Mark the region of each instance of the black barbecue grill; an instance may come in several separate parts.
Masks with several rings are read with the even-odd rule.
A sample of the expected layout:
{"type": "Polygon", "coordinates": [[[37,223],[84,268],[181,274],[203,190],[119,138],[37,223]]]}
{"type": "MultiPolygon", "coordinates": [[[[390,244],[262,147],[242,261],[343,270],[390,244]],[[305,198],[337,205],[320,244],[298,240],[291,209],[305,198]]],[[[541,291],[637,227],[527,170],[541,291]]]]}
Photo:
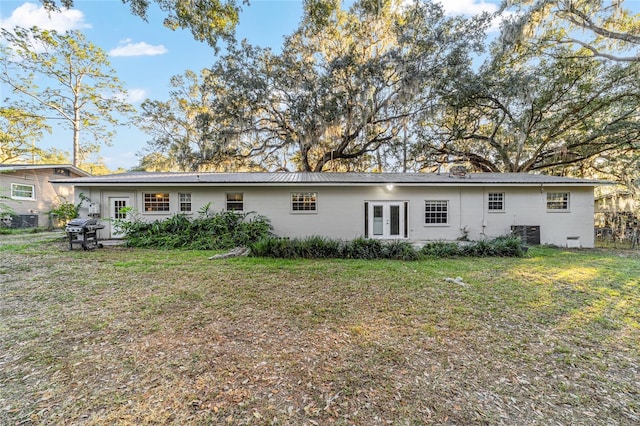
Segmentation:
{"type": "Polygon", "coordinates": [[[78,244],[82,246],[83,250],[88,250],[103,246],[98,241],[97,231],[104,228],[104,225],[99,225],[97,219],[87,218],[88,219],[75,218],[66,225],[65,230],[69,239],[69,249],[72,250],[74,244],[78,244]]]}

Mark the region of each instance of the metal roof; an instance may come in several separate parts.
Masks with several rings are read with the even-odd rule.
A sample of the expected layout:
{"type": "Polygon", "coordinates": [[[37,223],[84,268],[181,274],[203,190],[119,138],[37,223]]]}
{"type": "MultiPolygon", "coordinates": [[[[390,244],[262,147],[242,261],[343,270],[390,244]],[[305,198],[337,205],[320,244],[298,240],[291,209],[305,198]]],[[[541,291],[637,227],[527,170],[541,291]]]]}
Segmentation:
{"type": "Polygon", "coordinates": [[[423,185],[446,186],[509,185],[526,186],[543,184],[550,185],[565,185],[592,186],[612,183],[606,181],[521,173],[470,173],[463,176],[455,176],[448,173],[339,173],[327,172],[319,173],[297,172],[232,173],[168,172],[164,173],[146,172],[133,172],[128,173],[54,180],[53,183],[71,183],[77,185],[106,186],[153,185],[240,186],[246,186],[322,185],[330,186],[388,184],[403,186],[418,186],[423,185]]]}
{"type": "Polygon", "coordinates": [[[78,175],[86,177],[91,175],[83,170],[79,168],[69,164],[0,164],[0,172],[12,172],[24,170],[30,170],[53,169],[67,169],[78,175]]]}

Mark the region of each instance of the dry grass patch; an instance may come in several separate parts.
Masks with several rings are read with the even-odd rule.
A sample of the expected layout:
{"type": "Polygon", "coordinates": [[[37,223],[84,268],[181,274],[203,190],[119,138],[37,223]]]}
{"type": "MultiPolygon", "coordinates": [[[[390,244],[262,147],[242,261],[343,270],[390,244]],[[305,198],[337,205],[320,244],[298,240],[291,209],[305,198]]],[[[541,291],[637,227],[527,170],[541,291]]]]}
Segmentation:
{"type": "Polygon", "coordinates": [[[295,261],[248,258],[210,261],[210,252],[134,250],[115,246],[88,252],[68,251],[64,242],[13,242],[0,246],[0,424],[357,424],[633,424],[640,421],[639,366],[640,354],[640,263],[637,256],[610,252],[534,249],[526,259],[456,259],[415,262],[379,261],[295,261]],[[463,277],[463,284],[446,281],[445,277],[463,277]]]}

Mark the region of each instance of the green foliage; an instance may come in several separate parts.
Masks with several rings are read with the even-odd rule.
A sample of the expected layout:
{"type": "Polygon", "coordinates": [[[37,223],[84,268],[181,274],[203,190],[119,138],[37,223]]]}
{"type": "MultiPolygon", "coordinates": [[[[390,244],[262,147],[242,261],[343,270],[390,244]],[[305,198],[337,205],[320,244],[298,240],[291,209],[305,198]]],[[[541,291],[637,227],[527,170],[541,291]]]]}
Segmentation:
{"type": "Polygon", "coordinates": [[[14,211],[7,209],[0,211],[0,229],[10,229],[12,224],[18,222],[19,217],[14,211]]]}
{"type": "Polygon", "coordinates": [[[456,257],[462,255],[461,245],[457,243],[453,242],[436,241],[436,242],[427,243],[422,247],[420,251],[423,256],[437,258],[441,258],[456,257]]]}
{"type": "Polygon", "coordinates": [[[227,249],[240,246],[248,246],[262,238],[271,235],[271,225],[266,217],[250,213],[241,214],[227,211],[212,213],[209,208],[201,209],[200,216],[192,220],[186,214],[177,214],[168,219],[162,221],[144,222],[137,217],[132,209],[124,213],[132,213],[132,220],[126,220],[114,221],[114,226],[125,235],[124,238],[129,246],[148,248],[209,250],[227,249]]]}
{"type": "MultiPolygon", "coordinates": [[[[233,42],[236,27],[239,21],[239,14],[241,10],[240,4],[248,4],[250,0],[208,0],[204,1],[166,0],[153,0],[159,9],[168,13],[163,22],[164,26],[172,30],[180,29],[189,29],[195,40],[206,42],[217,51],[217,43],[219,39],[228,42],[233,42]]],[[[124,0],[121,2],[129,4],[132,14],[140,17],[146,21],[148,17],[148,11],[152,3],[152,0],[124,0]]],[[[68,8],[73,7],[74,0],[40,0],[48,10],[56,10],[61,6],[68,8]]]]}
{"type": "Polygon", "coordinates": [[[45,131],[51,132],[50,126],[48,126],[43,118],[34,116],[26,111],[11,106],[7,108],[0,106],[0,163],[5,163],[11,161],[18,161],[38,154],[42,151],[35,147],[35,142],[41,139],[45,131]]]}
{"type": "Polygon", "coordinates": [[[59,221],[63,222],[67,222],[70,220],[79,216],[78,211],[79,205],[77,206],[72,203],[66,201],[65,197],[60,197],[57,204],[50,210],[49,214],[55,216],[59,221]]]}
{"type": "Polygon", "coordinates": [[[392,241],[384,245],[384,257],[389,259],[409,261],[418,260],[420,259],[420,255],[418,251],[408,242],[404,241],[392,241]]]}
{"type": "Polygon", "coordinates": [[[141,105],[142,112],[138,121],[139,127],[153,138],[148,143],[149,154],[141,160],[140,169],[147,170],[210,171],[227,171],[230,166],[229,161],[238,154],[228,144],[228,136],[224,130],[225,119],[209,107],[215,96],[207,91],[205,83],[210,76],[210,70],[204,69],[198,74],[188,69],[184,74],[171,77],[169,99],[163,101],[145,100],[141,105]]]}
{"type": "Polygon", "coordinates": [[[526,250],[518,238],[509,236],[499,237],[492,240],[483,240],[464,245],[454,242],[434,242],[426,244],[422,249],[417,250],[408,241],[394,241],[384,242],[374,239],[359,238],[349,241],[333,240],[318,236],[312,236],[300,239],[286,239],[274,237],[265,238],[258,240],[250,246],[253,256],[292,259],[298,258],[313,259],[334,258],[371,260],[380,259],[388,259],[408,261],[413,261],[425,258],[470,257],[487,257],[491,256],[510,257],[524,257],[526,250]]]}
{"type": "Polygon", "coordinates": [[[48,213],[56,219],[61,225],[65,224],[74,218],[79,217],[79,210],[84,202],[90,202],[90,199],[81,192],[79,195],[80,202],[76,205],[72,203],[67,201],[65,197],[59,197],[57,202],[54,206],[48,213]]]}
{"type": "Polygon", "coordinates": [[[522,243],[518,237],[510,236],[501,236],[491,240],[483,240],[472,242],[468,244],[461,244],[453,242],[449,242],[439,241],[425,244],[420,250],[420,254],[426,257],[439,258],[462,257],[524,257],[528,249],[522,243]]]}
{"type": "Polygon", "coordinates": [[[76,167],[90,153],[97,152],[102,144],[109,145],[112,138],[112,129],[123,122],[122,115],[133,112],[133,107],[121,100],[126,98],[126,91],[109,62],[107,53],[85,39],[84,35],[77,31],[58,32],[35,27],[27,28],[0,29],[0,50],[2,54],[17,60],[5,61],[0,69],[0,81],[11,93],[11,105],[9,109],[18,115],[21,120],[31,117],[30,129],[24,136],[37,137],[43,127],[43,117],[58,119],[70,131],[73,150],[73,163],[76,167]]]}
{"type": "Polygon", "coordinates": [[[379,259],[383,258],[384,248],[383,243],[379,240],[374,239],[358,238],[346,243],[343,250],[343,258],[364,259],[379,259]]]}
{"type": "MultiPolygon", "coordinates": [[[[479,44],[486,22],[483,18],[457,19],[445,15],[438,3],[410,2],[400,7],[396,1],[358,0],[349,4],[335,0],[312,0],[304,3],[305,13],[297,30],[285,39],[281,52],[277,53],[244,43],[233,46],[212,66],[204,85],[197,88],[204,93],[192,104],[205,103],[202,114],[189,114],[188,127],[195,125],[198,131],[189,134],[199,140],[183,152],[190,156],[237,154],[244,159],[247,154],[258,164],[271,169],[295,168],[306,171],[358,171],[395,167],[403,159],[401,139],[407,143],[414,126],[431,120],[437,104],[437,91],[465,69],[471,61],[470,54],[479,44]],[[409,138],[398,138],[402,132],[409,133],[409,138]]],[[[174,108],[164,102],[149,102],[142,106],[156,122],[152,126],[165,133],[173,127],[184,127],[172,117],[174,108]]],[[[151,145],[165,144],[180,152],[186,141],[170,134],[164,139],[155,138],[151,145]]]]}

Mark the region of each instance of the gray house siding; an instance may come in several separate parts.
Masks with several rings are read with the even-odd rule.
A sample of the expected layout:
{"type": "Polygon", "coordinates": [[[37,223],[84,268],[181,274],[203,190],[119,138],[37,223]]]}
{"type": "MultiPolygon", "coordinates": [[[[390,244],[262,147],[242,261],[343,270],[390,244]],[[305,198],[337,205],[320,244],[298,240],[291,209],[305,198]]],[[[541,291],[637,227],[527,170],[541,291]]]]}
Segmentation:
{"type": "MultiPolygon", "coordinates": [[[[127,198],[129,206],[135,209],[144,221],[162,220],[180,212],[178,193],[191,194],[191,215],[196,216],[199,209],[210,202],[214,211],[226,210],[226,193],[243,193],[244,212],[255,212],[269,218],[277,236],[292,238],[317,235],[338,239],[351,239],[364,236],[375,238],[404,239],[406,234],[409,241],[420,242],[457,239],[465,235],[472,240],[491,238],[511,233],[511,226],[538,226],[540,231],[540,243],[560,246],[577,245],[584,247],[594,247],[593,228],[594,213],[593,186],[550,185],[540,186],[499,185],[469,186],[394,185],[390,188],[383,184],[370,184],[330,185],[320,184],[279,185],[253,184],[249,185],[233,184],[210,186],[198,186],[183,184],[147,184],[143,187],[119,186],[100,187],[80,185],[76,186],[76,194],[82,193],[101,205],[100,217],[105,219],[113,216],[111,199],[127,198]],[[399,235],[375,235],[371,214],[373,204],[386,208],[393,204],[399,211],[399,235]],[[313,212],[293,212],[291,206],[291,193],[317,193],[317,210],[313,212]],[[169,212],[144,212],[144,193],[169,193],[169,212]],[[446,206],[446,223],[425,224],[425,206],[427,202],[446,206]],[[568,194],[568,209],[547,210],[547,192],[568,194]],[[499,194],[504,209],[489,210],[489,194],[499,194]]],[[[103,220],[105,226],[101,238],[115,236],[109,221],[103,220]]],[[[88,215],[88,209],[84,207],[80,215],[88,215]]]]}

